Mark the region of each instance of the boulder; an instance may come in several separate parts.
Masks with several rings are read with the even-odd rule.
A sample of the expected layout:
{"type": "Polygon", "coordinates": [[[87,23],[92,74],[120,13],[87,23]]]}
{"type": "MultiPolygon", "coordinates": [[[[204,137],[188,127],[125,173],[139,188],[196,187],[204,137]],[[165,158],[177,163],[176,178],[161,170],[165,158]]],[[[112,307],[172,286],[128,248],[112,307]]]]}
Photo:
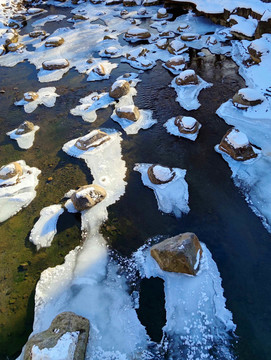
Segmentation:
{"type": "Polygon", "coordinates": [[[74,21],[81,20],[88,20],[88,17],[85,16],[80,14],[75,14],[72,16],[72,20],[76,20],[74,21]]]}
{"type": "Polygon", "coordinates": [[[99,64],[93,68],[92,71],[93,72],[100,76],[105,76],[106,74],[104,66],[101,64],[99,64]]]}
{"type": "Polygon", "coordinates": [[[181,36],[181,40],[186,41],[191,41],[200,39],[200,35],[191,33],[183,33],[181,36]]]}
{"type": "Polygon", "coordinates": [[[151,247],[151,255],[156,261],[162,270],[171,272],[188,274],[191,275],[196,275],[199,269],[200,261],[202,254],[202,249],[199,241],[196,235],[192,233],[187,232],[165,240],[151,247]]]}
{"type": "Polygon", "coordinates": [[[7,50],[11,52],[14,52],[25,47],[25,45],[20,43],[11,43],[7,45],[7,50]]]}
{"type": "Polygon", "coordinates": [[[7,54],[6,53],[6,47],[5,49],[4,45],[0,45],[0,56],[7,54]]]}
{"type": "Polygon", "coordinates": [[[164,50],[167,49],[168,45],[168,39],[160,39],[156,42],[156,46],[160,49],[164,50]]]}
{"type": "Polygon", "coordinates": [[[147,172],[149,179],[153,184],[158,185],[164,184],[169,182],[173,180],[175,176],[175,172],[170,168],[161,166],[162,165],[154,164],[149,167],[147,172]]]}
{"type": "Polygon", "coordinates": [[[35,100],[38,99],[39,95],[35,92],[30,91],[30,92],[23,93],[25,94],[23,96],[25,101],[30,102],[35,100]]]}
{"type": "Polygon", "coordinates": [[[109,94],[112,98],[117,99],[121,98],[123,96],[128,94],[130,90],[130,84],[125,80],[118,80],[114,82],[110,88],[109,93],[109,94]]]}
{"type": "Polygon", "coordinates": [[[69,66],[69,61],[65,59],[56,59],[54,60],[48,60],[43,62],[42,65],[43,69],[46,70],[56,70],[63,69],[69,66]]]}
{"type": "Polygon", "coordinates": [[[144,6],[152,6],[159,5],[160,1],[158,0],[144,0],[143,3],[144,6]]]}
{"type": "Polygon", "coordinates": [[[171,41],[168,47],[168,50],[171,54],[176,55],[180,54],[188,49],[188,48],[185,43],[177,39],[173,39],[175,40],[171,41]]]}
{"type": "Polygon", "coordinates": [[[129,14],[129,12],[125,9],[121,11],[120,14],[121,16],[125,16],[129,14]]]}
{"type": "Polygon", "coordinates": [[[75,345],[75,348],[72,359],[75,360],[84,360],[88,341],[90,325],[89,320],[72,312],[63,312],[55,317],[48,329],[42,332],[36,334],[31,337],[26,344],[24,354],[23,360],[29,360],[33,359],[33,355],[32,351],[34,346],[39,348],[39,350],[46,349],[50,349],[55,347],[60,339],[64,335],[68,333],[77,333],[78,335],[77,341],[75,345]]]}
{"type": "Polygon", "coordinates": [[[259,50],[255,49],[251,43],[248,47],[248,52],[251,58],[254,62],[258,64],[259,63],[261,62],[261,58],[263,54],[264,53],[259,50]]]}
{"type": "Polygon", "coordinates": [[[116,110],[116,115],[120,118],[124,118],[132,121],[136,121],[138,120],[140,116],[140,113],[139,108],[133,105],[129,105],[127,106],[117,107],[116,110]]]}
{"type": "Polygon", "coordinates": [[[181,55],[177,56],[175,56],[171,58],[165,63],[166,67],[176,70],[175,69],[182,65],[185,65],[185,58],[181,55]]]}
{"type": "Polygon", "coordinates": [[[255,153],[253,148],[251,144],[250,144],[246,135],[238,130],[233,128],[233,129],[228,130],[224,137],[222,139],[219,145],[219,149],[227,154],[237,161],[245,161],[257,157],[257,154],[255,153]]]}
{"type": "Polygon", "coordinates": [[[89,134],[80,138],[76,141],[75,146],[79,149],[85,151],[89,149],[90,148],[94,148],[99,146],[105,142],[109,140],[110,140],[110,136],[108,136],[108,134],[102,131],[98,130],[94,130],[89,134]]]}
{"type": "Polygon", "coordinates": [[[45,30],[40,29],[38,30],[34,30],[29,33],[29,37],[34,38],[36,38],[40,36],[46,36],[47,34],[45,30]]]}
{"type": "Polygon", "coordinates": [[[145,56],[149,51],[148,49],[141,47],[137,47],[129,53],[126,53],[125,56],[128,60],[133,61],[137,61],[139,57],[145,56]]]}
{"type": "Polygon", "coordinates": [[[180,116],[176,116],[178,117],[175,117],[174,123],[178,128],[179,132],[185,134],[194,134],[198,132],[199,130],[200,125],[198,121],[192,117],[180,116]]]}
{"type": "Polygon", "coordinates": [[[1,37],[4,38],[5,44],[7,46],[12,43],[16,43],[18,40],[19,36],[18,32],[14,29],[10,29],[5,32],[5,34],[1,37]]]}
{"type": "Polygon", "coordinates": [[[81,187],[76,191],[72,194],[71,199],[73,204],[77,211],[83,211],[91,208],[103,200],[106,196],[106,190],[101,187],[97,185],[93,184],[89,185],[86,185],[81,187]]]}
{"type": "Polygon", "coordinates": [[[109,47],[104,50],[104,53],[107,55],[113,56],[117,54],[119,50],[118,49],[118,48],[111,46],[113,47],[109,47]]]}
{"type": "Polygon", "coordinates": [[[177,29],[178,33],[179,32],[185,31],[184,30],[189,28],[189,25],[186,23],[180,23],[177,29]]]}
{"type": "Polygon", "coordinates": [[[167,10],[164,8],[160,8],[162,9],[158,9],[157,14],[157,18],[160,19],[167,18],[168,16],[167,10]]]}
{"type": "Polygon", "coordinates": [[[135,0],[123,0],[123,5],[127,7],[137,6],[137,4],[135,0]]]}
{"type": "Polygon", "coordinates": [[[261,93],[253,89],[247,88],[243,88],[245,89],[241,89],[234,95],[232,100],[234,105],[235,106],[242,109],[247,109],[248,107],[255,106],[261,104],[264,100],[264,98],[261,93]]]}
{"type": "Polygon", "coordinates": [[[20,176],[23,174],[23,170],[20,164],[16,162],[13,162],[3,166],[0,169],[0,179],[2,180],[6,180],[12,178],[16,176],[20,176]]]}
{"type": "Polygon", "coordinates": [[[175,81],[177,85],[197,85],[198,83],[198,79],[197,75],[196,75],[194,70],[185,70],[179,74],[176,78],[175,81]]]}
{"type": "Polygon", "coordinates": [[[125,38],[129,40],[136,40],[134,39],[141,40],[146,40],[152,36],[148,30],[136,27],[128,30],[125,34],[125,38]]]}
{"type": "Polygon", "coordinates": [[[25,121],[21,124],[20,124],[15,133],[17,134],[15,135],[22,135],[30,132],[34,130],[34,124],[32,122],[28,121],[25,121]]]}
{"type": "Polygon", "coordinates": [[[64,43],[64,39],[62,37],[58,36],[53,36],[55,37],[51,37],[47,39],[45,43],[45,47],[57,47],[63,44],[64,43]]]}

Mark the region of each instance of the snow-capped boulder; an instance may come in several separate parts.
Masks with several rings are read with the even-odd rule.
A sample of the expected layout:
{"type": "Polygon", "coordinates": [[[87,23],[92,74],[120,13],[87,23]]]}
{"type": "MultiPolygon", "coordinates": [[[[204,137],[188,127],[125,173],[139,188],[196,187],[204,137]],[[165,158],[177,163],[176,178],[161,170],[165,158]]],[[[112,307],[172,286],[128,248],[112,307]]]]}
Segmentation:
{"type": "Polygon", "coordinates": [[[162,270],[172,272],[179,273],[183,273],[191,275],[196,275],[200,265],[200,261],[202,254],[202,249],[199,241],[196,235],[192,233],[187,232],[167,239],[151,247],[150,251],[152,256],[156,261],[162,270]]]}
{"type": "Polygon", "coordinates": [[[20,135],[28,133],[34,130],[34,126],[35,127],[33,123],[29,121],[25,121],[20,125],[19,126],[16,131],[16,135],[20,135]]]}
{"type": "Polygon", "coordinates": [[[173,180],[175,176],[175,172],[170,168],[166,167],[156,164],[149,166],[147,173],[150,181],[154,184],[159,185],[167,183],[173,180]]]}
{"type": "Polygon", "coordinates": [[[123,5],[127,7],[137,6],[136,0],[123,0],[123,5]]]}
{"type": "Polygon", "coordinates": [[[182,116],[179,116],[171,118],[163,125],[166,128],[167,132],[175,136],[186,138],[190,140],[195,141],[198,135],[201,125],[196,119],[192,117],[182,116]]]}
{"type": "Polygon", "coordinates": [[[105,76],[106,74],[106,72],[104,66],[102,64],[98,64],[92,69],[92,73],[93,72],[100,76],[105,76]]]}
{"type": "Polygon", "coordinates": [[[62,37],[58,36],[53,36],[55,37],[51,37],[47,39],[45,43],[45,47],[57,47],[63,44],[64,43],[64,39],[62,37]]]}
{"type": "Polygon", "coordinates": [[[186,33],[186,32],[181,35],[181,40],[186,41],[191,41],[198,40],[200,37],[200,35],[192,33],[186,33]]]}
{"type": "Polygon", "coordinates": [[[130,90],[130,85],[128,81],[124,80],[118,80],[114,82],[110,88],[109,93],[110,97],[117,99],[121,98],[123,96],[128,94],[130,90]]]}
{"type": "Polygon", "coordinates": [[[173,39],[175,40],[171,41],[168,47],[168,51],[172,54],[174,55],[178,55],[188,50],[188,48],[184,42],[178,39],[173,39]]]}
{"type": "Polygon", "coordinates": [[[259,64],[260,63],[262,59],[261,59],[263,55],[270,52],[270,46],[268,46],[268,43],[262,38],[261,38],[251,42],[247,49],[250,56],[253,61],[257,64],[259,64]]]}
{"type": "Polygon", "coordinates": [[[7,50],[11,52],[14,52],[20,49],[22,49],[26,46],[24,44],[20,43],[11,43],[7,45],[7,50]]]}
{"type": "Polygon", "coordinates": [[[14,29],[8,29],[6,32],[1,35],[1,42],[3,42],[3,44],[7,46],[8,45],[12,43],[16,43],[18,40],[19,36],[18,32],[14,29]]]}
{"type": "Polygon", "coordinates": [[[165,63],[165,67],[169,69],[175,70],[176,71],[180,71],[184,69],[185,65],[185,59],[182,55],[179,55],[172,57],[165,63]]]}
{"type": "Polygon", "coordinates": [[[144,40],[148,40],[151,36],[150,32],[148,30],[136,27],[129,29],[125,34],[124,36],[127,41],[135,42],[136,41],[144,40]]]}
{"type": "Polygon", "coordinates": [[[183,32],[184,30],[189,28],[189,24],[188,24],[184,22],[180,23],[179,24],[179,25],[177,29],[178,32],[183,32]]]}
{"type": "Polygon", "coordinates": [[[126,53],[125,56],[128,60],[135,61],[137,61],[139,57],[141,57],[149,53],[149,50],[145,48],[141,47],[138,47],[134,49],[129,53],[126,53]]]}
{"type": "Polygon", "coordinates": [[[29,33],[29,37],[33,38],[37,38],[41,36],[43,37],[47,35],[46,31],[41,29],[36,29],[38,30],[34,30],[29,33]]]}
{"type": "Polygon", "coordinates": [[[65,59],[61,58],[62,59],[48,60],[43,62],[42,65],[43,69],[46,70],[55,70],[67,68],[69,65],[69,61],[65,59]]]}
{"type": "Polygon", "coordinates": [[[90,324],[88,319],[71,312],[63,312],[55,317],[48,329],[42,332],[33,335],[26,344],[23,359],[27,360],[31,359],[40,360],[44,359],[53,360],[59,359],[84,360],[88,341],[90,324]]]}
{"type": "Polygon", "coordinates": [[[160,1],[161,0],[144,0],[143,3],[144,6],[152,6],[159,5],[160,1]]]}
{"type": "Polygon", "coordinates": [[[116,55],[119,51],[120,50],[116,47],[113,46],[109,47],[104,50],[104,54],[109,56],[113,56],[116,55]]]}
{"type": "Polygon", "coordinates": [[[110,140],[110,136],[106,133],[100,130],[95,130],[80,138],[76,141],[75,146],[76,147],[80,150],[81,150],[85,151],[90,149],[91,148],[95,148],[99,146],[105,142],[109,140],[110,140]]]}
{"type": "Polygon", "coordinates": [[[228,130],[224,137],[222,139],[218,147],[219,149],[220,150],[226,153],[230,156],[235,160],[240,161],[244,161],[257,157],[257,155],[255,152],[246,135],[238,130],[238,129],[233,128],[233,129],[228,130]]]}
{"type": "Polygon", "coordinates": [[[157,18],[159,19],[163,19],[168,17],[168,14],[166,9],[164,8],[160,8],[159,10],[158,8],[157,14],[157,18]]]}
{"type": "Polygon", "coordinates": [[[134,105],[125,105],[127,106],[116,107],[116,115],[120,118],[124,118],[132,121],[136,121],[138,120],[140,116],[140,112],[138,108],[134,105]]]}
{"type": "Polygon", "coordinates": [[[72,194],[71,199],[72,202],[77,211],[83,211],[91,208],[103,200],[106,196],[107,195],[105,189],[95,184],[90,184],[92,185],[86,185],[81,187],[76,191],[72,194]]]}
{"type": "Polygon", "coordinates": [[[5,186],[10,185],[10,182],[6,182],[6,180],[13,179],[13,184],[19,181],[19,177],[23,174],[23,170],[21,165],[17,162],[12,162],[12,163],[5,165],[0,168],[0,186],[5,186]]]}
{"type": "Polygon", "coordinates": [[[160,50],[164,50],[167,49],[168,45],[169,45],[168,40],[166,37],[165,39],[161,39],[157,40],[156,44],[157,48],[162,49],[160,50]]]}
{"type": "Polygon", "coordinates": [[[25,101],[29,102],[34,101],[37,99],[38,99],[39,95],[35,92],[31,91],[24,93],[23,97],[25,101]]]}
{"type": "Polygon", "coordinates": [[[181,72],[175,79],[176,84],[179,85],[197,85],[198,83],[198,79],[197,75],[196,75],[194,70],[189,69],[181,72]]]}
{"type": "Polygon", "coordinates": [[[17,128],[9,132],[7,132],[7,135],[12,139],[17,141],[18,146],[22,149],[29,149],[33,145],[35,137],[35,133],[39,130],[39,126],[35,126],[32,122],[26,121],[25,121],[17,128]]]}
{"type": "Polygon", "coordinates": [[[81,14],[75,14],[72,16],[72,20],[77,21],[77,20],[82,21],[88,20],[89,19],[88,17],[81,14]]]}
{"type": "Polygon", "coordinates": [[[256,90],[249,88],[243,88],[238,91],[233,97],[232,101],[235,106],[242,109],[246,109],[251,106],[255,106],[261,104],[265,99],[262,95],[261,93],[256,90]]]}

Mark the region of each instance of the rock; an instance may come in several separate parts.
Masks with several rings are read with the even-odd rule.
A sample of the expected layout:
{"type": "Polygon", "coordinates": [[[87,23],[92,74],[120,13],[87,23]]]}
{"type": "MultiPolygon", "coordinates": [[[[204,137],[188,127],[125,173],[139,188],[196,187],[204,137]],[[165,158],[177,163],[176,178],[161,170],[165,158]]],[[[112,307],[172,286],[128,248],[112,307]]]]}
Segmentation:
{"type": "Polygon", "coordinates": [[[47,182],[51,182],[53,179],[53,177],[48,177],[47,180],[47,182]]]}
{"type": "Polygon", "coordinates": [[[58,36],[53,36],[55,37],[51,37],[47,39],[45,43],[45,47],[57,47],[63,44],[64,43],[64,39],[62,37],[58,36]]]}
{"type": "Polygon", "coordinates": [[[135,0],[123,0],[123,5],[127,7],[137,6],[137,4],[135,0]]]}
{"type": "Polygon", "coordinates": [[[72,20],[76,20],[74,21],[79,20],[88,20],[88,17],[85,16],[80,14],[75,14],[72,16],[72,20]]]}
{"type": "Polygon", "coordinates": [[[175,176],[175,172],[170,168],[164,167],[160,165],[156,164],[149,166],[147,173],[150,181],[154,184],[159,185],[167,183],[173,180],[175,176]]]}
{"type": "Polygon", "coordinates": [[[18,32],[14,29],[10,29],[6,31],[6,33],[1,37],[4,39],[5,43],[6,47],[7,46],[12,43],[16,43],[18,40],[19,36],[18,32]]]}
{"type": "Polygon", "coordinates": [[[14,52],[25,47],[25,45],[20,43],[11,43],[7,45],[7,50],[11,52],[14,52]]]}
{"type": "Polygon", "coordinates": [[[143,7],[142,7],[137,11],[137,15],[142,16],[148,15],[147,14],[147,10],[143,7]]]}
{"type": "Polygon", "coordinates": [[[196,235],[192,233],[187,232],[165,240],[151,247],[151,256],[155,259],[162,270],[171,272],[182,273],[193,275],[197,275],[196,274],[199,268],[200,263],[200,259],[202,255],[202,249],[199,241],[196,235]]]}
{"type": "Polygon", "coordinates": [[[93,68],[92,71],[93,72],[100,76],[105,76],[106,74],[104,67],[102,64],[99,64],[93,68]]]}
{"type": "Polygon", "coordinates": [[[74,313],[70,312],[63,312],[55,317],[48,329],[42,332],[36,334],[31,337],[26,344],[24,352],[23,360],[32,360],[32,349],[35,345],[41,350],[47,348],[51,348],[55,347],[59,339],[64,335],[68,333],[78,332],[78,339],[73,356],[74,360],[85,360],[85,354],[88,341],[90,324],[89,326],[89,320],[83,317],[79,316],[74,313]]]}
{"type": "Polygon", "coordinates": [[[138,120],[140,116],[140,113],[139,108],[133,105],[129,105],[127,106],[117,107],[116,110],[116,115],[120,118],[124,118],[132,121],[136,121],[138,120]]]}
{"type": "Polygon", "coordinates": [[[180,116],[176,116],[175,119],[174,123],[178,128],[179,132],[185,134],[194,134],[198,132],[199,130],[200,125],[198,121],[192,117],[180,116]]]}
{"type": "Polygon", "coordinates": [[[80,138],[76,141],[75,145],[78,149],[86,151],[87,150],[90,148],[94,148],[99,146],[105,142],[109,140],[110,140],[110,136],[108,136],[108,134],[102,131],[98,130],[94,130],[89,134],[80,138]]]}
{"type": "Polygon", "coordinates": [[[141,47],[138,48],[136,48],[129,53],[126,53],[125,56],[128,60],[133,61],[138,61],[138,58],[144,56],[150,51],[145,48],[141,47]]]}
{"type": "Polygon", "coordinates": [[[20,176],[23,174],[23,170],[20,164],[16,162],[13,162],[3,166],[0,169],[0,179],[2,180],[6,180],[12,178],[16,176],[20,176]]]}
{"type": "Polygon", "coordinates": [[[129,40],[146,40],[152,36],[148,30],[136,27],[136,28],[129,29],[125,34],[125,38],[129,40]]]}
{"type": "Polygon", "coordinates": [[[16,14],[12,16],[11,19],[16,21],[23,22],[27,20],[26,16],[22,14],[16,14]]]}
{"type": "Polygon", "coordinates": [[[264,97],[259,93],[256,90],[248,88],[243,88],[245,89],[240,89],[233,97],[232,101],[235,106],[242,109],[246,109],[251,106],[255,106],[260,104],[264,101],[264,97]]]}
{"type": "Polygon", "coordinates": [[[0,56],[7,54],[6,53],[6,47],[5,49],[4,45],[0,45],[0,56]]]}
{"type": "Polygon", "coordinates": [[[162,19],[168,17],[168,14],[166,9],[164,8],[160,8],[162,9],[158,9],[157,13],[157,17],[158,19],[162,19]]]}
{"type": "Polygon", "coordinates": [[[233,128],[233,129],[228,130],[224,137],[222,139],[219,145],[219,149],[227,154],[237,161],[245,161],[257,157],[257,154],[255,153],[253,148],[251,144],[250,144],[246,135],[238,130],[233,128]]]}
{"type": "MultiPolygon", "coordinates": [[[[120,14],[121,16],[125,16],[129,14],[129,12],[125,9],[121,11],[120,14]]],[[[125,6],[125,5],[124,4],[124,6],[125,6]]]]}
{"type": "Polygon", "coordinates": [[[178,33],[179,32],[185,31],[184,30],[189,28],[189,25],[186,23],[180,23],[177,29],[178,33]]]}
{"type": "Polygon", "coordinates": [[[25,101],[30,102],[35,100],[38,99],[39,95],[35,92],[30,91],[30,92],[23,93],[25,94],[23,96],[25,101]]]}
{"type": "Polygon", "coordinates": [[[160,1],[158,0],[144,0],[143,3],[144,6],[152,6],[159,5],[160,1]]]}
{"type": "Polygon", "coordinates": [[[15,135],[22,135],[30,132],[34,130],[34,124],[32,122],[28,121],[24,121],[17,129],[15,133],[17,134],[15,135]]]}
{"type": "Polygon", "coordinates": [[[168,51],[172,54],[176,55],[180,54],[188,49],[188,48],[185,43],[177,39],[173,39],[175,40],[171,41],[168,47],[168,51]]]}
{"type": "Polygon", "coordinates": [[[110,86],[109,94],[112,98],[117,99],[121,98],[123,96],[128,94],[130,90],[130,84],[125,80],[117,80],[117,81],[113,83],[111,87],[110,86]]]}
{"type": "Polygon", "coordinates": [[[160,49],[164,50],[167,49],[169,42],[168,44],[168,39],[160,39],[156,42],[156,46],[160,49]]]}
{"type": "Polygon", "coordinates": [[[89,185],[88,185],[80,187],[77,191],[72,194],[71,199],[74,206],[78,211],[83,211],[91,208],[103,200],[106,196],[106,191],[101,187],[97,185],[93,184],[89,185]]]}
{"type": "Polygon", "coordinates": [[[175,81],[177,85],[197,85],[198,83],[198,79],[197,75],[196,75],[194,70],[185,70],[179,74],[176,78],[175,81]]]}
{"type": "Polygon", "coordinates": [[[251,43],[248,47],[248,51],[251,58],[255,63],[259,64],[261,62],[261,58],[263,54],[262,52],[257,50],[257,49],[254,48],[252,44],[251,43]]]}
{"type": "Polygon", "coordinates": [[[206,44],[209,45],[216,45],[217,43],[217,41],[215,37],[213,36],[209,36],[206,41],[206,44]]]}
{"type": "Polygon", "coordinates": [[[162,38],[166,38],[168,39],[173,38],[175,37],[175,33],[169,30],[167,31],[163,31],[159,33],[159,37],[162,38]]]}
{"type": "Polygon", "coordinates": [[[38,30],[34,30],[29,33],[29,36],[32,38],[36,38],[40,36],[46,36],[47,34],[45,30],[40,29],[38,30]]]}
{"type": "Polygon", "coordinates": [[[63,69],[69,66],[69,61],[65,59],[56,59],[54,60],[48,60],[43,62],[42,65],[43,69],[46,70],[54,70],[63,69]]]}
{"type": "Polygon", "coordinates": [[[117,54],[118,52],[118,48],[111,46],[113,47],[108,47],[108,48],[104,50],[104,53],[107,55],[113,56],[117,54]]]}
{"type": "Polygon", "coordinates": [[[181,35],[181,39],[184,41],[191,41],[200,39],[201,36],[197,34],[189,33],[184,33],[181,35]]]}
{"type": "Polygon", "coordinates": [[[165,63],[166,67],[176,70],[175,69],[178,67],[182,65],[185,65],[185,58],[183,56],[179,55],[180,56],[175,56],[171,58],[165,63]]]}

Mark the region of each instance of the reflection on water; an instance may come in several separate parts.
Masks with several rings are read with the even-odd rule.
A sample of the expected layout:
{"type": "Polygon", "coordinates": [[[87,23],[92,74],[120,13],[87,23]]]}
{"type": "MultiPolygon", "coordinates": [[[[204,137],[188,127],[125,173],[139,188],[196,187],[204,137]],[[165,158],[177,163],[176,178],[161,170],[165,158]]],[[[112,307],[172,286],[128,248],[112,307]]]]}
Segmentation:
{"type": "MultiPolygon", "coordinates": [[[[191,67],[205,80],[214,84],[212,88],[202,91],[198,99],[202,105],[198,110],[189,112],[182,110],[175,100],[176,96],[175,90],[167,86],[174,77],[158,63],[156,67],[140,75],[142,82],[137,85],[138,94],[135,98],[135,104],[142,109],[151,109],[159,123],[146,131],[140,131],[138,135],[127,136],[123,131],[123,156],[128,168],[126,193],[118,202],[109,208],[109,219],[102,230],[111,246],[125,256],[129,256],[150,237],[158,234],[171,235],[187,231],[194,231],[211,251],[221,273],[227,301],[227,308],[232,311],[237,328],[237,334],[240,338],[236,351],[241,360],[267,359],[271,350],[270,337],[271,318],[270,291],[271,273],[269,262],[271,251],[271,237],[263,227],[259,219],[251,211],[230,178],[230,170],[219,154],[213,150],[229,127],[215,115],[216,109],[240,88],[244,87],[244,82],[237,74],[237,69],[233,62],[226,58],[209,54],[203,58],[197,57],[196,51],[190,50],[191,67]],[[136,162],[159,163],[166,166],[187,169],[186,179],[189,186],[189,204],[191,211],[180,219],[159,212],[153,192],[141,184],[140,174],[132,170],[136,162]],[[203,125],[195,142],[169,135],[162,126],[168,118],[181,114],[195,117],[203,125]]],[[[0,95],[1,114],[0,119],[0,165],[23,158],[29,166],[35,166],[42,170],[37,197],[28,207],[11,219],[0,225],[0,271],[1,275],[0,290],[0,356],[11,355],[20,350],[31,330],[33,311],[33,289],[41,271],[62,262],[66,253],[80,242],[80,224],[78,218],[68,214],[60,218],[59,232],[50,248],[36,253],[28,241],[29,232],[43,207],[59,202],[66,191],[91,182],[92,178],[84,162],[67,156],[61,149],[64,143],[100,126],[121,129],[110,118],[112,107],[97,111],[98,117],[94,124],[84,123],[81,118],[69,115],[69,110],[79,104],[79,99],[94,91],[107,90],[116,77],[133,69],[126,63],[113,70],[110,80],[87,84],[85,75],[79,74],[72,69],[59,82],[49,84],[57,87],[57,93],[61,95],[53,108],[39,107],[33,114],[27,114],[12,103],[26,91],[35,90],[48,85],[38,83],[35,66],[24,63],[12,68],[0,68],[0,87],[6,91],[0,95]],[[17,127],[24,120],[32,121],[40,127],[33,147],[27,151],[22,151],[4,133],[17,127]],[[18,272],[18,267],[25,263],[25,271],[18,272]],[[50,177],[54,177],[51,182],[46,181],[50,177]]],[[[57,27],[67,25],[65,20],[59,23],[49,23],[47,29],[51,34],[57,27]]],[[[142,310],[141,317],[146,319],[147,313],[142,310]]],[[[52,6],[46,16],[55,12],[52,6]]],[[[67,14],[66,10],[62,8],[58,13],[67,14]]],[[[27,24],[23,31],[30,31],[27,24]]],[[[160,320],[154,316],[154,323],[160,320]]]]}

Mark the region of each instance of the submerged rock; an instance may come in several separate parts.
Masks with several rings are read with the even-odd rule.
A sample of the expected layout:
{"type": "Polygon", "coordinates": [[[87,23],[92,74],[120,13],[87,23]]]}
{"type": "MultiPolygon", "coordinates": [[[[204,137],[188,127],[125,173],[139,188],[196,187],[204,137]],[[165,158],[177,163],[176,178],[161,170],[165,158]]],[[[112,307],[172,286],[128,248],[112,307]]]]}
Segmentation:
{"type": "Polygon", "coordinates": [[[117,99],[121,98],[123,96],[128,94],[130,90],[130,84],[125,80],[118,80],[114,82],[110,88],[109,93],[109,94],[112,98],[117,99]]]}
{"type": "Polygon", "coordinates": [[[100,130],[96,130],[80,138],[76,141],[75,145],[78,149],[86,151],[87,150],[90,148],[98,147],[99,146],[105,142],[109,140],[110,140],[110,136],[108,136],[108,134],[100,130]]]}
{"type": "MultiPolygon", "coordinates": [[[[21,176],[23,174],[23,170],[21,166],[18,162],[14,162],[10,163],[1,167],[0,170],[0,180],[7,180],[12,178],[16,176],[17,177],[21,176]]],[[[1,182],[0,185],[1,187],[1,182]]],[[[4,183],[3,185],[5,185],[4,183]]]]}
{"type": "Polygon", "coordinates": [[[175,81],[177,85],[197,85],[198,83],[198,79],[197,75],[196,75],[194,70],[190,70],[190,69],[182,72],[176,77],[175,81]]]}
{"type": "Polygon", "coordinates": [[[226,153],[230,156],[235,160],[240,161],[245,161],[257,157],[257,154],[255,152],[246,135],[238,130],[233,128],[233,129],[228,130],[224,137],[222,139],[218,147],[219,149],[220,150],[226,153]]]}
{"type": "Polygon", "coordinates": [[[138,120],[140,116],[140,113],[139,108],[133,105],[126,105],[128,106],[124,106],[118,107],[116,109],[116,114],[118,117],[127,119],[132,121],[136,121],[138,120]]]}
{"type": "Polygon", "coordinates": [[[39,95],[35,92],[29,91],[31,92],[28,92],[24,93],[23,97],[25,101],[30,102],[35,100],[38,99],[39,95]]]}
{"type": "MultiPolygon", "coordinates": [[[[72,312],[63,312],[55,317],[50,326],[47,330],[36,334],[31,337],[26,344],[24,354],[24,360],[39,359],[47,359],[45,352],[53,348],[57,348],[64,351],[63,346],[61,347],[61,341],[67,334],[69,335],[70,345],[67,354],[63,353],[63,357],[71,359],[78,360],[84,360],[88,341],[90,324],[89,326],[89,320],[72,312]],[[36,357],[32,355],[37,353],[36,357]]],[[[49,360],[53,359],[53,350],[51,356],[49,354],[49,360]]]]}
{"type": "Polygon", "coordinates": [[[158,185],[167,183],[173,180],[175,176],[175,172],[170,168],[161,166],[161,165],[156,164],[149,166],[147,173],[150,181],[154,184],[158,185]]]}
{"type": "Polygon", "coordinates": [[[200,263],[200,259],[202,255],[202,249],[199,241],[196,235],[192,233],[187,232],[165,240],[151,247],[151,256],[155,259],[162,270],[171,272],[182,273],[193,275],[196,275],[199,268],[200,263]]]}
{"type": "Polygon", "coordinates": [[[232,100],[234,105],[239,108],[246,109],[251,106],[255,106],[261,104],[264,100],[264,98],[261,93],[253,89],[247,88],[243,88],[245,89],[241,89],[234,95],[232,100]]]}
{"type": "Polygon", "coordinates": [[[69,61],[65,59],[56,59],[54,60],[48,60],[43,62],[42,65],[43,69],[46,70],[57,70],[67,68],[69,65],[69,61]]]}
{"type": "Polygon", "coordinates": [[[81,187],[76,191],[72,194],[71,199],[73,204],[77,211],[83,211],[91,208],[103,200],[106,196],[106,190],[101,187],[97,185],[93,184],[89,185],[86,185],[81,187]]]}
{"type": "Polygon", "coordinates": [[[34,130],[34,126],[35,127],[33,123],[29,121],[25,121],[20,125],[19,126],[16,131],[16,135],[20,135],[28,133],[34,130]]]}

